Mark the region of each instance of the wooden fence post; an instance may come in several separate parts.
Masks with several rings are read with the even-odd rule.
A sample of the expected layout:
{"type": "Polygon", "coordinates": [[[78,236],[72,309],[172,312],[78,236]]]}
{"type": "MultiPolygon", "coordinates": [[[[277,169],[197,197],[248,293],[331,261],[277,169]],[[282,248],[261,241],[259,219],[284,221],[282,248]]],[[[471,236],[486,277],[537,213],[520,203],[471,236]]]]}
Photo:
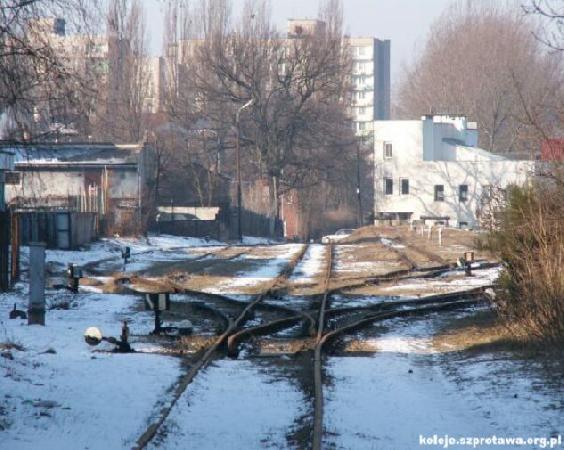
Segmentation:
{"type": "Polygon", "coordinates": [[[9,288],[9,254],[10,232],[10,216],[9,212],[0,212],[0,292],[7,291],[9,288]]]}

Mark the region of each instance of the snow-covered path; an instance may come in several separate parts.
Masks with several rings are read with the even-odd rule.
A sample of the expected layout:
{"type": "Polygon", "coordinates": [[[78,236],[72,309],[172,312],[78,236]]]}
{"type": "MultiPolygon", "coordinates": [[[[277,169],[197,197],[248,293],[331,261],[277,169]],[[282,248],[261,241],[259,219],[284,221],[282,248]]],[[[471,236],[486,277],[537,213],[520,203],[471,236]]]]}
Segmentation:
{"type": "Polygon", "coordinates": [[[225,279],[218,282],[203,289],[206,293],[229,294],[245,293],[244,289],[261,286],[274,280],[288,264],[304,247],[300,244],[286,244],[269,247],[264,247],[255,253],[249,253],[241,256],[233,261],[235,263],[238,261],[252,263],[252,269],[238,272],[233,274],[231,278],[225,279]]]}
{"type": "Polygon", "coordinates": [[[153,442],[148,448],[153,449],[182,450],[190,448],[202,450],[276,448],[288,448],[287,435],[295,431],[297,420],[307,412],[307,401],[294,380],[282,376],[272,367],[261,365],[260,362],[247,360],[219,360],[199,374],[176,404],[164,425],[167,435],[153,442]]]}
{"type": "MultiPolygon", "coordinates": [[[[537,437],[548,438],[562,433],[562,383],[558,374],[548,375],[535,362],[510,354],[480,352],[476,353],[462,353],[455,351],[440,354],[431,346],[434,330],[433,320],[394,320],[389,329],[370,340],[377,353],[364,357],[332,357],[327,360],[327,376],[329,381],[325,387],[325,443],[327,448],[348,449],[376,449],[389,450],[419,448],[420,436],[485,437],[537,437]]],[[[539,445],[519,446],[525,449],[539,449],[539,445]]],[[[459,449],[470,447],[456,445],[448,448],[459,449]]],[[[511,445],[495,448],[513,448],[511,445]]],[[[490,448],[480,445],[475,448],[490,448]]]]}

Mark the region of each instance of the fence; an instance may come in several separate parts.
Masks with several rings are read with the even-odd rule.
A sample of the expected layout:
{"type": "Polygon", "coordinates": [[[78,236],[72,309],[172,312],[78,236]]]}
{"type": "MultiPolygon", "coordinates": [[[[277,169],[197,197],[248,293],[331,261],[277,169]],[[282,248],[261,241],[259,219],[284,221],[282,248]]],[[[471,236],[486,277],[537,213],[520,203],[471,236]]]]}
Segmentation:
{"type": "Polygon", "coordinates": [[[9,255],[10,233],[10,216],[9,212],[0,212],[0,292],[9,290],[9,255]]]}
{"type": "MultiPolygon", "coordinates": [[[[180,207],[159,207],[160,220],[152,225],[152,229],[161,233],[179,236],[206,237],[221,240],[238,239],[238,231],[237,208],[228,206],[218,207],[180,207]]],[[[264,215],[243,209],[241,220],[242,231],[244,235],[266,237],[272,236],[273,228],[275,236],[282,236],[283,226],[281,221],[276,221],[264,215]]]]}
{"type": "Polygon", "coordinates": [[[205,237],[219,240],[222,238],[221,225],[218,220],[176,220],[172,221],[167,221],[159,222],[157,226],[160,233],[168,234],[178,236],[205,237]]]}
{"type": "Polygon", "coordinates": [[[27,245],[31,242],[38,241],[45,242],[48,248],[69,249],[73,249],[90,242],[96,238],[96,214],[87,212],[18,212],[18,217],[20,233],[20,244],[27,245]]]}

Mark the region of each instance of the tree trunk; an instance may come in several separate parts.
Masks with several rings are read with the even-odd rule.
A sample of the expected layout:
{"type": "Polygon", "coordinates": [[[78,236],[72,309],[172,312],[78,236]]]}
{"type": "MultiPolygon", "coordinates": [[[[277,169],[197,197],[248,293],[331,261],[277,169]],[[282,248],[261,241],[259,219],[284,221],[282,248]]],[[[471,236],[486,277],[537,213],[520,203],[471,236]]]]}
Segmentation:
{"type": "Polygon", "coordinates": [[[270,196],[270,207],[269,234],[272,239],[277,237],[278,226],[277,225],[279,221],[280,217],[279,198],[279,178],[276,176],[272,176],[270,182],[269,194],[270,196]]]}

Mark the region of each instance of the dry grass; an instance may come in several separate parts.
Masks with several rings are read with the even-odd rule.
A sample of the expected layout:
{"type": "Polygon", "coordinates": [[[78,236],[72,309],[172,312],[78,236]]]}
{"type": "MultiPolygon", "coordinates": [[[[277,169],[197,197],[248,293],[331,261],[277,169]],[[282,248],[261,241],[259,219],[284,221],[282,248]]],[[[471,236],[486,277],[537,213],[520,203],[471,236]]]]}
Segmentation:
{"type": "Polygon", "coordinates": [[[313,349],[315,346],[315,339],[311,338],[304,338],[302,339],[256,339],[256,345],[258,350],[261,355],[286,354],[293,354],[313,349]]]}
{"type": "Polygon", "coordinates": [[[558,343],[564,342],[564,185],[564,175],[559,184],[539,185],[529,188],[514,188],[510,193],[508,206],[502,217],[499,230],[492,232],[489,237],[488,244],[500,257],[504,263],[504,270],[500,278],[495,300],[500,314],[508,328],[517,336],[525,334],[530,341],[540,341],[558,343]]]}
{"type": "Polygon", "coordinates": [[[196,353],[204,350],[208,348],[217,340],[218,336],[212,335],[208,336],[198,335],[193,335],[191,336],[183,336],[178,340],[176,342],[174,348],[179,351],[185,353],[196,353]]]}
{"type": "Polygon", "coordinates": [[[361,245],[336,245],[335,250],[332,282],[341,282],[343,278],[350,280],[381,276],[393,271],[410,269],[410,267],[397,252],[390,248],[379,243],[365,243],[361,245]]]}
{"type": "Polygon", "coordinates": [[[25,351],[25,347],[20,343],[12,340],[7,340],[3,342],[0,342],[0,350],[8,350],[25,351]]]}
{"type": "Polygon", "coordinates": [[[478,238],[480,234],[474,231],[445,228],[442,232],[442,246],[438,246],[438,232],[435,228],[429,241],[426,233],[422,236],[417,232],[411,231],[407,225],[381,227],[371,226],[361,228],[357,230],[342,243],[353,243],[376,242],[382,237],[394,240],[407,247],[398,251],[404,251],[407,257],[420,267],[424,267],[428,265],[450,263],[454,262],[466,251],[474,251],[476,258],[492,260],[492,254],[486,250],[479,248],[478,238]]]}
{"type": "MultiPolygon", "coordinates": [[[[522,348],[522,343],[512,337],[506,328],[499,322],[494,314],[490,311],[454,319],[446,324],[442,330],[430,336],[425,335],[407,338],[413,344],[412,351],[420,353],[442,353],[464,351],[489,351],[494,350],[522,348]]],[[[344,350],[354,352],[373,352],[378,350],[377,341],[353,339],[346,343],[344,350]]]]}
{"type": "Polygon", "coordinates": [[[432,337],[432,348],[440,352],[465,350],[488,346],[498,345],[507,343],[510,339],[510,335],[505,327],[496,322],[484,323],[477,322],[460,328],[451,329],[432,337]]]}

